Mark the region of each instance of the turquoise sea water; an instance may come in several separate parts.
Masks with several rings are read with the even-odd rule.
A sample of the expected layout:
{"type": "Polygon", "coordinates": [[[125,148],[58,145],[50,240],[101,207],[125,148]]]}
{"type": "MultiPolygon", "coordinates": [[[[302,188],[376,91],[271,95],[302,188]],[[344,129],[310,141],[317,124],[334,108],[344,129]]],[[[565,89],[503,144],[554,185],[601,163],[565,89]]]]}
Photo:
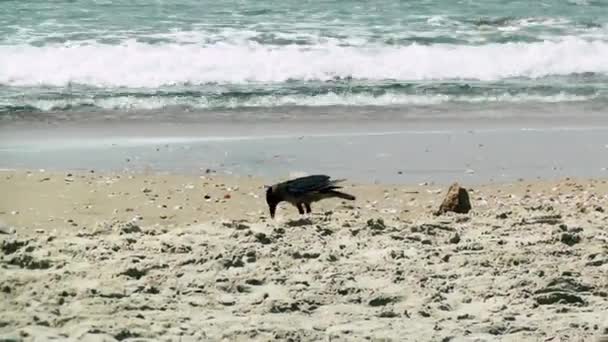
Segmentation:
{"type": "Polygon", "coordinates": [[[583,108],[572,115],[601,114],[608,103],[608,2],[597,0],[504,1],[500,0],[353,1],[251,0],[236,1],[158,0],[5,0],[0,3],[0,117],[5,120],[63,115],[73,118],[101,115],[105,117],[143,116],[202,117],[219,112],[253,117],[275,113],[314,112],[321,109],[333,115],[348,117],[348,113],[361,107],[372,113],[409,111],[417,107],[423,113],[455,108],[465,116],[468,108],[483,113],[485,108],[492,108],[492,113],[516,109],[524,115],[544,106],[583,108]]]}

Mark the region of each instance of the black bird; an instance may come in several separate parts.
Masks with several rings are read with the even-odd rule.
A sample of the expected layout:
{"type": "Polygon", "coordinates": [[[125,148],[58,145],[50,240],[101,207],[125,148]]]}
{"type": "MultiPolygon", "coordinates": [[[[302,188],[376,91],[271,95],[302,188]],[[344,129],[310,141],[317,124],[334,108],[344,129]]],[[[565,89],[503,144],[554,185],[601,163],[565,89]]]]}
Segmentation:
{"type": "Polygon", "coordinates": [[[312,175],[310,176],[302,177],[276,184],[267,188],[266,195],[266,200],[269,207],[271,218],[274,218],[277,205],[283,201],[289,202],[297,208],[300,214],[311,213],[311,203],[324,199],[336,197],[348,200],[355,200],[355,196],[335,190],[343,187],[335,185],[345,179],[332,180],[326,175],[312,175]]]}

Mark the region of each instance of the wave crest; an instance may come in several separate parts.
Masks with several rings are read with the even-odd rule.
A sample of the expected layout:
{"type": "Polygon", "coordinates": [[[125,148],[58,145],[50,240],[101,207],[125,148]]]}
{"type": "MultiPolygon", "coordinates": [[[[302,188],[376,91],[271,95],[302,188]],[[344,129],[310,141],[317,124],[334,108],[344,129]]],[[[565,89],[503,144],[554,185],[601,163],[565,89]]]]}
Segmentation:
{"type": "Polygon", "coordinates": [[[134,87],[149,88],[178,84],[210,84],[282,83],[291,80],[316,80],[323,81],[341,78],[372,80],[434,80],[467,79],[492,81],[509,78],[536,78],[551,75],[567,75],[575,73],[608,73],[608,41],[590,41],[574,37],[568,37],[556,42],[489,44],[476,46],[443,44],[425,45],[359,47],[324,44],[309,46],[292,45],[273,47],[252,43],[240,45],[221,43],[203,46],[192,44],[172,44],[152,45],[131,40],[118,45],[93,44],[59,45],[37,47],[28,45],[12,46],[0,46],[0,84],[12,86],[34,86],[38,85],[65,86],[74,83],[105,87],[134,87]]]}

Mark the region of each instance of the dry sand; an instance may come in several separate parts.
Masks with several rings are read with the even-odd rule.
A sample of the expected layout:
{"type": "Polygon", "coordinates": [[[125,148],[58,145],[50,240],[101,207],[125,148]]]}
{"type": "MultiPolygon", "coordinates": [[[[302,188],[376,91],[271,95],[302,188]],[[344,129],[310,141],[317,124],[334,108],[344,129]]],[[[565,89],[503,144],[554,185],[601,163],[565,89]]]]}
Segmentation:
{"type": "Polygon", "coordinates": [[[463,215],[433,216],[448,187],[444,185],[346,185],[347,191],[359,196],[356,202],[325,201],[313,207],[314,214],[301,220],[295,209],[281,204],[277,220],[269,220],[265,206],[262,180],[236,177],[129,174],[64,173],[0,171],[0,339],[18,340],[169,340],[174,341],[225,340],[359,341],[364,340],[424,341],[595,341],[608,334],[608,184],[602,180],[570,180],[478,186],[470,190],[473,212],[463,215]]]}

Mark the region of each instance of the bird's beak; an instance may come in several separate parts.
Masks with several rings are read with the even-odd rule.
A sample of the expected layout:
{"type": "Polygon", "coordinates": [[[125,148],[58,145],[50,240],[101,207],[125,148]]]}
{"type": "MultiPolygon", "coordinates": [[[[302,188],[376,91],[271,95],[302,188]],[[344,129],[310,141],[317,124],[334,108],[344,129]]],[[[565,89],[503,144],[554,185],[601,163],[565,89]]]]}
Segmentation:
{"type": "Polygon", "coordinates": [[[271,218],[274,219],[277,205],[275,204],[269,204],[269,209],[271,218]]]}

